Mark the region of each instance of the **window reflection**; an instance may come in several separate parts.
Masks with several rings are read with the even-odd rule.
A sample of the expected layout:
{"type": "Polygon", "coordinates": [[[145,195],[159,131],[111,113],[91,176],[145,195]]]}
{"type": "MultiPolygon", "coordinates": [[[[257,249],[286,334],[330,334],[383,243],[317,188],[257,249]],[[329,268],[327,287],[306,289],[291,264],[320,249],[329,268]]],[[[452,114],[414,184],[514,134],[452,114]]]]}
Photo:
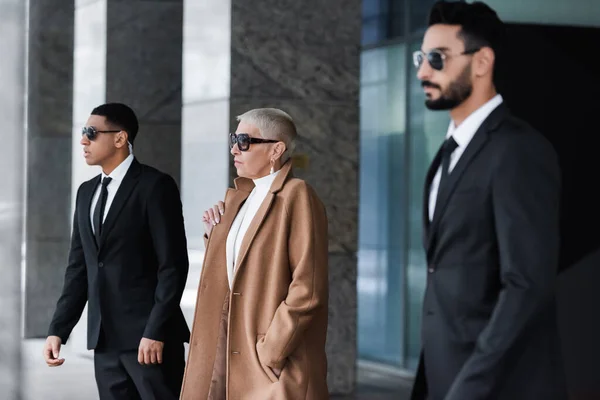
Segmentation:
{"type": "Polygon", "coordinates": [[[405,206],[402,202],[405,185],[403,177],[405,157],[405,79],[406,51],[403,45],[363,51],[361,63],[361,150],[358,279],[358,350],[361,358],[397,366],[402,366],[403,329],[402,295],[404,258],[405,206]]]}

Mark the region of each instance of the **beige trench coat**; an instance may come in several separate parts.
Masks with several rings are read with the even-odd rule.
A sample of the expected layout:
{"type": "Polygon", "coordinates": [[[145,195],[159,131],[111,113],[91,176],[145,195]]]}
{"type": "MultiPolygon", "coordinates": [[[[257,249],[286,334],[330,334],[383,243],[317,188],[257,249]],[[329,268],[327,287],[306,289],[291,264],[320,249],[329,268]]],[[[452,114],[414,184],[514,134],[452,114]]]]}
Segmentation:
{"type": "MultiPolygon", "coordinates": [[[[287,162],[275,179],[268,194],[247,231],[240,249],[235,276],[230,294],[229,322],[226,351],[226,382],[227,400],[324,400],[329,398],[326,380],[327,366],[325,347],[328,318],[328,226],[325,208],[312,188],[303,181],[292,177],[291,162],[287,162]],[[271,369],[282,369],[281,376],[277,378],[271,369]]],[[[254,186],[251,180],[239,178],[235,180],[236,189],[228,189],[225,199],[225,213],[218,225],[214,227],[208,242],[199,286],[189,354],[181,396],[181,400],[207,400],[216,355],[220,321],[225,297],[229,290],[226,266],[226,239],[232,222],[254,186]]]]}

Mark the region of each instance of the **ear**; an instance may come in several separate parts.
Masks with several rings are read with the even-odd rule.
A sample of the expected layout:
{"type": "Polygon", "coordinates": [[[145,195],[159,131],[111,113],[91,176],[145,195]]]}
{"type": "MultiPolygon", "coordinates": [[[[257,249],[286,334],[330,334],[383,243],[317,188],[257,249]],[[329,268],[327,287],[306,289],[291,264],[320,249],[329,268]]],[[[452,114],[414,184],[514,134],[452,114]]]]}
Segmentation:
{"type": "Polygon", "coordinates": [[[481,77],[487,75],[492,75],[495,61],[495,56],[494,52],[491,48],[487,47],[483,47],[480,51],[475,54],[474,61],[474,72],[477,77],[481,77]]]}
{"type": "Polygon", "coordinates": [[[115,134],[115,147],[120,148],[127,146],[128,140],[128,136],[127,132],[122,130],[118,133],[115,134]]]}
{"type": "Polygon", "coordinates": [[[285,143],[280,141],[274,144],[273,149],[272,159],[279,160],[283,154],[286,150],[286,146],[285,143]]]}

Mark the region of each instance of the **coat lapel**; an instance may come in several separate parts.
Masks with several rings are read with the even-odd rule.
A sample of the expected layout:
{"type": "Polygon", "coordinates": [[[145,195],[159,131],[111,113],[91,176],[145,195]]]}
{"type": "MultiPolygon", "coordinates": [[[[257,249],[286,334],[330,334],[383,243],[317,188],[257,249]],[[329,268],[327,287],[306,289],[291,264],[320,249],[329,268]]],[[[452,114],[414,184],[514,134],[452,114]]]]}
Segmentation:
{"type": "Polygon", "coordinates": [[[114,225],[122,209],[139,181],[142,168],[138,161],[135,158],[121,183],[102,226],[102,232],[99,247],[99,252],[102,248],[102,246],[106,241],[107,237],[114,225]]]}
{"type": "Polygon", "coordinates": [[[273,201],[275,195],[273,193],[269,192],[252,220],[242,241],[239,254],[236,263],[236,269],[233,280],[235,283],[235,277],[243,265],[243,262],[246,257],[248,250],[266,216],[267,215],[273,201]]]}
{"type": "Polygon", "coordinates": [[[89,185],[86,185],[85,191],[81,195],[82,204],[83,208],[83,220],[84,222],[81,231],[88,235],[88,240],[92,242],[97,250],[97,245],[91,222],[92,204],[93,198],[96,191],[100,182],[101,175],[99,175],[90,181],[89,185]]]}
{"type": "MultiPolygon", "coordinates": [[[[228,235],[232,225],[243,204],[248,197],[251,191],[251,187],[240,190],[228,189],[224,200],[225,206],[225,212],[221,219],[220,223],[213,227],[212,231],[206,246],[207,250],[211,248],[209,244],[214,241],[218,243],[219,249],[216,249],[215,254],[226,254],[226,250],[225,248],[228,235]]],[[[224,267],[222,271],[227,271],[224,267]]]]}
{"type": "Polygon", "coordinates": [[[291,162],[287,161],[281,169],[280,172],[273,182],[269,192],[252,220],[242,241],[238,258],[236,261],[236,270],[234,276],[233,283],[234,285],[237,276],[244,265],[244,261],[247,255],[248,251],[262,224],[268,214],[276,194],[280,190],[287,179],[292,176],[291,167],[291,162]]]}
{"type": "Polygon", "coordinates": [[[461,177],[469,165],[484,146],[487,141],[489,133],[497,128],[502,120],[505,118],[506,110],[505,106],[500,104],[488,117],[479,128],[468,145],[454,168],[448,176],[448,181],[444,189],[438,195],[438,199],[436,203],[434,215],[430,225],[427,240],[426,248],[429,249],[432,243],[440,222],[450,198],[460,180],[461,177]]]}

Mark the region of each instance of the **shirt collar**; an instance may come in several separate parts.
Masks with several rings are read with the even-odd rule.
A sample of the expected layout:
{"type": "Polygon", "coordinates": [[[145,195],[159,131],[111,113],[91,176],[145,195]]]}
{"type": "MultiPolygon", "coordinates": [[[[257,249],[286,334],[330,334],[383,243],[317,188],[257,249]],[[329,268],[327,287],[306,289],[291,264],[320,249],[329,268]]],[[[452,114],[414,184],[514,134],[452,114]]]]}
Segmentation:
{"type": "Polygon", "coordinates": [[[275,172],[264,177],[256,179],[252,179],[256,187],[264,187],[269,188],[273,182],[275,178],[279,173],[279,170],[275,172]]]}
{"type": "Polygon", "coordinates": [[[108,177],[112,178],[111,183],[115,184],[116,183],[120,184],[120,183],[124,178],[132,163],[133,163],[134,157],[131,153],[127,158],[108,175],[107,175],[102,172],[102,178],[108,177]]]}
{"type": "Polygon", "coordinates": [[[503,98],[499,93],[482,106],[472,113],[456,128],[453,121],[450,122],[446,138],[453,137],[457,143],[459,147],[466,147],[469,143],[479,128],[488,116],[503,102],[503,98]]]}

